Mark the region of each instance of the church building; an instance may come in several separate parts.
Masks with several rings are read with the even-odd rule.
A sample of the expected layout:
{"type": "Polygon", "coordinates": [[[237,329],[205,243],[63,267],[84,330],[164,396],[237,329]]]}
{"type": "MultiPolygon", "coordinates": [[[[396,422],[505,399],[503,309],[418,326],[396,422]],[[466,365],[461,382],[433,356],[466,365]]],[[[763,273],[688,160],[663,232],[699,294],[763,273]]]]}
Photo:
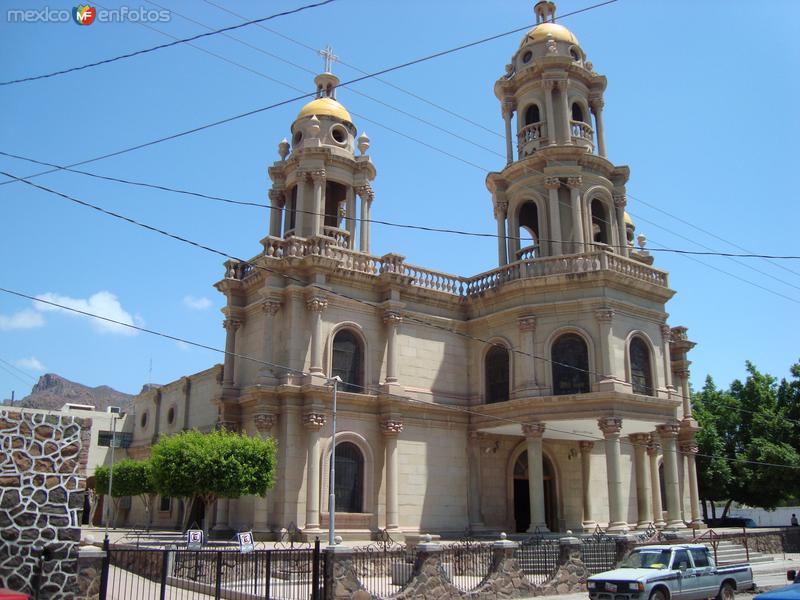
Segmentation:
{"type": "MultiPolygon", "coordinates": [[[[162,386],[150,386],[137,397],[131,457],[146,457],[157,438],[194,428],[204,432],[220,427],[278,441],[276,485],[266,496],[218,500],[213,531],[252,529],[260,539],[274,539],[293,525],[310,537],[327,535],[329,493],[333,485],[337,534],[365,539],[386,528],[398,540],[406,533],[581,532],[700,526],[695,454],[697,425],[689,401],[687,352],[693,347],[685,328],[668,323],[666,304],[674,294],[666,272],[655,267],[625,210],[629,167],[614,165],[606,156],[603,110],[607,78],[595,71],[574,33],[555,21],[555,4],[542,0],[535,5],[537,25],[525,34],[494,89],[505,126],[507,163],[488,175],[486,216],[497,235],[497,268],[480,274],[454,275],[411,264],[401,254],[370,255],[371,218],[377,169],[369,153],[370,144],[339,99],[338,79],[329,68],[315,78],[317,96],[300,110],[269,169],[269,225],[258,254],[246,262],[228,261],[216,288],[227,300],[224,310],[225,363],[162,386]],[[333,380],[337,375],[335,481],[330,482],[333,380]]],[[[155,504],[154,526],[179,526],[183,503],[164,498],[155,504]]],[[[135,500],[127,517],[130,525],[144,523],[144,512],[135,500]]]]}

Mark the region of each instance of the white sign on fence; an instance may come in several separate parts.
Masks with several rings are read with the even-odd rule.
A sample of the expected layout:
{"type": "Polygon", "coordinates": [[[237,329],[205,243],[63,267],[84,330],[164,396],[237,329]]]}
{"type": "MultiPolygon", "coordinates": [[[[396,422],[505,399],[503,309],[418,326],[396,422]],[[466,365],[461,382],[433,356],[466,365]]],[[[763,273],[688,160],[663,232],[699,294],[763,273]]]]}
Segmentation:
{"type": "Polygon", "coordinates": [[[187,550],[201,550],[203,543],[203,530],[187,530],[187,550]]]}
{"type": "Polygon", "coordinates": [[[254,542],[252,532],[246,531],[248,532],[239,532],[237,535],[239,543],[240,549],[240,553],[248,553],[254,551],[254,542]]]}

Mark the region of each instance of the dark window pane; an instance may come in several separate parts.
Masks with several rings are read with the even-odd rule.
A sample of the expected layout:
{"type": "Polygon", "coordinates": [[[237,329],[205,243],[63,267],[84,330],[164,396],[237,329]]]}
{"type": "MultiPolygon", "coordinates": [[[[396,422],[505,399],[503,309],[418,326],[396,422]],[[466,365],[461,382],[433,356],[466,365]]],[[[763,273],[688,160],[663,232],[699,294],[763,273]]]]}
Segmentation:
{"type": "Polygon", "coordinates": [[[649,347],[640,337],[635,337],[631,340],[630,347],[630,359],[632,387],[634,393],[648,395],[653,395],[649,347]]]}
{"type": "Polygon", "coordinates": [[[340,387],[341,391],[364,393],[363,387],[363,349],[360,341],[351,330],[343,330],[338,332],[334,338],[332,362],[332,376],[339,376],[343,382],[340,387]]]}
{"type": "Polygon", "coordinates": [[[566,334],[559,337],[553,345],[551,353],[553,386],[553,395],[560,395],[584,393],[590,392],[590,384],[588,368],[588,349],[583,339],[575,334],[566,334]]]}
{"type": "Polygon", "coordinates": [[[505,401],[509,399],[509,354],[506,348],[497,346],[493,346],[487,353],[485,363],[486,403],[492,403],[505,401]]]}
{"type": "Polygon", "coordinates": [[[361,451],[353,444],[349,442],[336,444],[335,471],[335,483],[334,488],[336,512],[358,513],[363,512],[363,494],[364,460],[361,451]]]}

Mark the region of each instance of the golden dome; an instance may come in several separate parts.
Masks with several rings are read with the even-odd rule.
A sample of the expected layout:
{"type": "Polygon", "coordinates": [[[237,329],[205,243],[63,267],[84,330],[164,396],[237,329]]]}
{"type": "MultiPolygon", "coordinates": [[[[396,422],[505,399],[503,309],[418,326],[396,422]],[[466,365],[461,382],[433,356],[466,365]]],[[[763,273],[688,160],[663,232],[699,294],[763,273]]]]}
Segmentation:
{"type": "Polygon", "coordinates": [[[352,123],[351,116],[341,103],[331,98],[327,97],[323,97],[314,100],[306,104],[300,111],[297,118],[298,120],[305,117],[309,117],[313,115],[320,116],[330,116],[352,123]]]}
{"type": "Polygon", "coordinates": [[[546,41],[549,34],[555,41],[566,42],[579,45],[577,38],[570,30],[563,26],[556,23],[548,22],[543,22],[532,28],[524,37],[520,45],[521,46],[531,42],[546,41]]]}
{"type": "Polygon", "coordinates": [[[634,224],[630,216],[626,210],[624,213],[624,221],[626,225],[634,226],[634,224]]]}

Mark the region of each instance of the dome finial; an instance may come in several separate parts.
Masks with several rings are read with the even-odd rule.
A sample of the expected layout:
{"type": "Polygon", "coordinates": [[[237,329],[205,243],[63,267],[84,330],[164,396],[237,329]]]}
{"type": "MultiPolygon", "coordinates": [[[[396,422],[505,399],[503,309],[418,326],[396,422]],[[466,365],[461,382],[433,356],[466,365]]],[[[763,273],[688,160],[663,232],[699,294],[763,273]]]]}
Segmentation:
{"type": "Polygon", "coordinates": [[[318,51],[319,55],[323,57],[324,63],[325,73],[332,73],[332,63],[338,61],[338,57],[334,54],[329,43],[323,50],[318,51]]]}
{"type": "Polygon", "coordinates": [[[548,22],[555,23],[556,6],[554,2],[547,0],[541,0],[535,4],[534,9],[537,24],[548,22]]]}

